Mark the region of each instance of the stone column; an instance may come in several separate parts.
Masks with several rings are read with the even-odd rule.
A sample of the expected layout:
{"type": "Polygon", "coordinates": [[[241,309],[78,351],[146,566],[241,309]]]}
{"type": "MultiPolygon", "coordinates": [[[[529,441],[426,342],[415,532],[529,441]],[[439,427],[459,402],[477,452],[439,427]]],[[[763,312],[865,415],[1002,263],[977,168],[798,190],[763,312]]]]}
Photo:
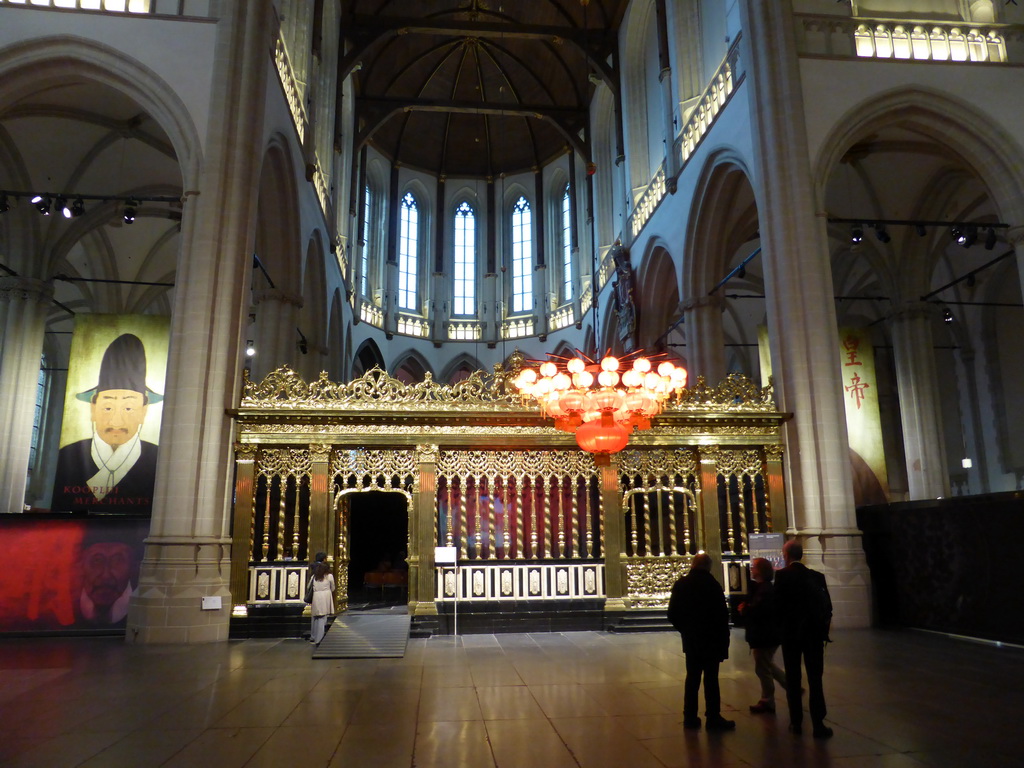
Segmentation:
{"type": "Polygon", "coordinates": [[[257,352],[252,363],[252,377],[254,381],[260,381],[270,372],[285,364],[297,371],[298,345],[299,338],[297,331],[299,312],[303,304],[302,297],[288,294],[276,288],[254,290],[253,295],[256,316],[255,327],[255,344],[257,352]]]}
{"type": "Polygon", "coordinates": [[[47,309],[53,294],[52,284],[40,280],[20,277],[0,277],[0,389],[0,513],[22,513],[25,499],[28,468],[47,309]]]}
{"type": "Polygon", "coordinates": [[[1021,283],[1021,295],[1024,296],[1024,226],[1011,227],[1007,231],[1007,240],[1014,247],[1018,273],[1018,278],[1021,283]]]}
{"type": "Polygon", "coordinates": [[[779,408],[794,415],[785,428],[790,534],[803,540],[807,564],[825,572],[832,592],[837,626],[868,626],[870,622],[869,575],[856,523],[842,387],[836,349],[836,320],[825,218],[817,216],[811,169],[790,0],[741,0],[744,57],[748,63],[746,88],[750,102],[754,178],[762,242],[773,369],[779,408]]]}
{"type": "Polygon", "coordinates": [[[931,323],[937,320],[936,306],[921,302],[905,305],[890,318],[908,482],[909,500],[931,499],[949,496],[949,479],[942,426],[943,418],[938,388],[931,323]]]}
{"type": "Polygon", "coordinates": [[[703,376],[709,385],[716,386],[725,378],[726,368],[722,314],[724,307],[724,300],[717,296],[705,296],[687,300],[683,305],[688,381],[693,384],[697,376],[703,376]]]}
{"type": "Polygon", "coordinates": [[[128,643],[191,643],[227,640],[229,630],[231,549],[230,533],[233,466],[233,422],[224,410],[238,403],[241,380],[243,329],[248,313],[251,256],[254,248],[258,182],[263,156],[263,120],[272,46],[273,10],[271,3],[221,3],[212,80],[211,109],[198,194],[189,196],[184,209],[172,320],[166,391],[151,526],[140,576],[139,592],[130,605],[126,634],[128,643]],[[222,608],[202,610],[201,597],[221,597],[222,608]]]}

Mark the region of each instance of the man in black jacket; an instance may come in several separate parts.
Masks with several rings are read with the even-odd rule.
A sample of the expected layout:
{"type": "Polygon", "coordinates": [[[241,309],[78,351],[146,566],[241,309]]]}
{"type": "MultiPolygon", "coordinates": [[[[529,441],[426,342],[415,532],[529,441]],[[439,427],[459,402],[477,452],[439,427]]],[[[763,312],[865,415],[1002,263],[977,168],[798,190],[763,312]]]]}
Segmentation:
{"type": "Polygon", "coordinates": [[[728,658],[729,640],[729,614],[722,586],[711,573],[712,561],[709,555],[701,553],[694,556],[689,573],[678,580],[673,586],[668,611],[669,622],[681,633],[686,663],[686,675],[684,687],[684,729],[698,729],[702,726],[698,714],[698,695],[703,677],[706,730],[722,731],[735,729],[735,721],[724,719],[720,713],[719,664],[728,658]]]}
{"type": "Polygon", "coordinates": [[[803,548],[797,540],[790,540],[782,547],[786,566],[777,573],[775,579],[776,603],[781,622],[783,659],[786,678],[786,688],[791,732],[801,734],[803,714],[801,699],[801,658],[806,668],[809,710],[815,738],[830,738],[834,731],[823,722],[827,712],[822,683],[824,647],[828,639],[831,616],[831,602],[824,576],[802,564],[803,548]]]}

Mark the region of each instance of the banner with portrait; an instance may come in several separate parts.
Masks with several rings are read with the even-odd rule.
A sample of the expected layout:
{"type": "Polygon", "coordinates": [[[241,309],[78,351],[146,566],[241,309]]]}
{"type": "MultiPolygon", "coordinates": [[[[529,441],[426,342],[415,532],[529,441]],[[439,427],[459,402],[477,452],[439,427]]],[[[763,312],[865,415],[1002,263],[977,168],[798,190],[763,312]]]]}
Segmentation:
{"type": "Polygon", "coordinates": [[[169,334],[168,316],[78,314],[72,339],[60,444],[52,505],[53,511],[79,511],[145,515],[151,512],[161,418],[169,334]]]}
{"type": "Polygon", "coordinates": [[[136,593],[144,539],[149,534],[149,518],[105,517],[49,517],[0,515],[0,535],[5,543],[5,563],[0,572],[0,633],[94,633],[115,634],[124,630],[130,597],[136,593]]]}

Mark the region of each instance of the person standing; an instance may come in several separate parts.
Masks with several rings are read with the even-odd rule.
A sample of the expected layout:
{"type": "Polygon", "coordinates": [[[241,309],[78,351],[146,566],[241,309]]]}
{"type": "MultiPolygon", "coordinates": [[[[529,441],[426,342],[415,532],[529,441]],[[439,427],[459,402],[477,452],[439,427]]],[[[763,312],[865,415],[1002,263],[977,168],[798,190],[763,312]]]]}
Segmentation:
{"type": "Polygon", "coordinates": [[[327,563],[323,561],[317,561],[313,568],[313,596],[311,606],[312,623],[311,628],[311,642],[318,645],[322,640],[326,631],[326,621],[328,616],[334,614],[334,599],[335,581],[327,563]]]}
{"type": "Polygon", "coordinates": [[[823,574],[807,567],[802,563],[803,547],[797,540],[790,540],[782,547],[785,566],[775,576],[775,592],[782,630],[782,647],[791,733],[798,734],[802,732],[803,711],[801,701],[801,660],[806,669],[809,711],[815,738],[830,738],[834,731],[823,723],[827,712],[823,689],[823,664],[825,643],[829,641],[829,626],[831,619],[831,601],[823,574]]]}
{"type": "Polygon", "coordinates": [[[698,729],[702,726],[698,712],[699,691],[703,681],[705,703],[705,728],[710,731],[724,731],[735,729],[735,721],[725,719],[720,713],[719,664],[728,658],[729,640],[729,614],[723,589],[712,573],[712,558],[703,552],[693,557],[690,571],[673,585],[668,611],[669,622],[681,633],[686,665],[686,674],[684,686],[684,729],[698,729]]]}
{"type": "Polygon", "coordinates": [[[752,714],[775,713],[775,684],[776,680],[785,690],[785,674],[775,661],[775,654],[781,641],[779,623],[775,602],[773,581],[774,572],[771,562],[763,558],[754,558],[750,567],[752,580],[746,599],[737,607],[745,625],[745,639],[751,649],[755,664],[755,673],[761,683],[761,696],[759,701],[749,707],[752,714]]]}

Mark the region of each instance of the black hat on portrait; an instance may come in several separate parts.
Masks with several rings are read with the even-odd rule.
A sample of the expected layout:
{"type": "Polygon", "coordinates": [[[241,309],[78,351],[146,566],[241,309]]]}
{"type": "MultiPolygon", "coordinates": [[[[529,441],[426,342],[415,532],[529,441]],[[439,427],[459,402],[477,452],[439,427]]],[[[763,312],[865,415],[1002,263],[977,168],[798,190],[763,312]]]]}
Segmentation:
{"type": "Polygon", "coordinates": [[[97,393],[109,390],[130,390],[144,394],[147,404],[161,403],[163,396],[151,390],[146,384],[146,358],[144,344],[135,334],[126,333],[119,336],[111,342],[105,351],[101,362],[98,383],[94,388],[76,394],[77,399],[86,402],[91,402],[97,393]]]}

